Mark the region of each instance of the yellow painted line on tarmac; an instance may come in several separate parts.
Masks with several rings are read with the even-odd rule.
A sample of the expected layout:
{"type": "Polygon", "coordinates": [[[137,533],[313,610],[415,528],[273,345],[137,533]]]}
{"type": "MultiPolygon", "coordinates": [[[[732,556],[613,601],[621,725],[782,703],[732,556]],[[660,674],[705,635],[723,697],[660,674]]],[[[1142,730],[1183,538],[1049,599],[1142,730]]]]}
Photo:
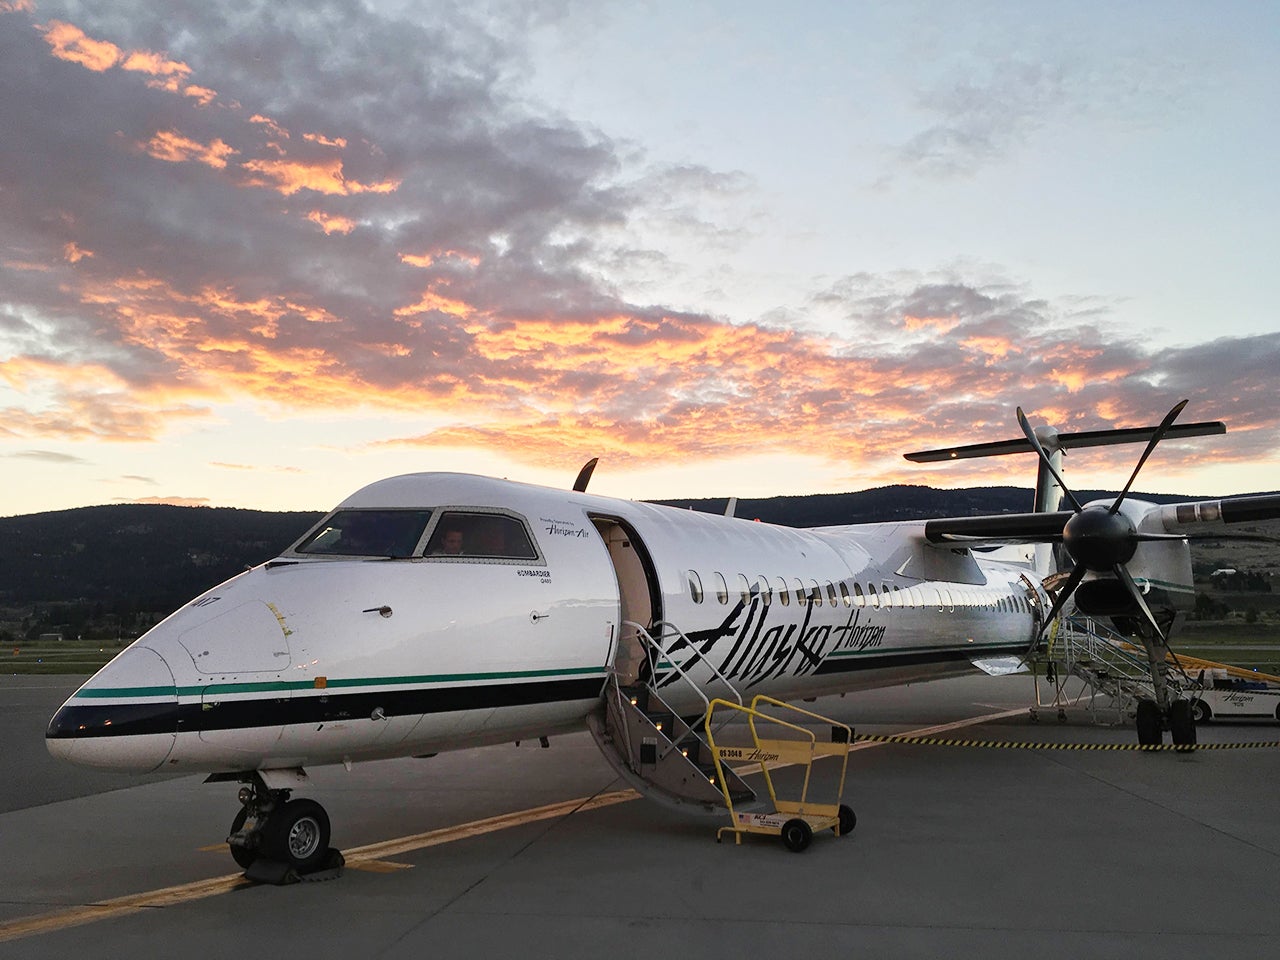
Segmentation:
{"type": "MultiPolygon", "coordinates": [[[[371,844],[343,851],[347,867],[377,873],[397,872],[413,865],[390,862],[386,859],[434,846],[579,812],[585,812],[637,799],[640,794],[628,789],[589,797],[573,799],[371,844]]],[[[100,921],[119,918],[149,909],[169,907],[235,891],[255,884],[238,873],[68,908],[0,923],[0,943],[59,931],[100,921]]],[[[1025,712],[1022,708],[912,731],[901,736],[926,736],[965,726],[979,724],[1025,712]]],[[[876,747],[884,744],[866,742],[851,746],[851,751],[876,747]]],[[[225,850],[225,843],[198,848],[202,851],[225,850]]],[[[758,764],[748,769],[759,770],[758,764]]]]}
{"type": "Polygon", "coordinates": [[[0,943],[62,930],[98,921],[112,919],[139,912],[146,909],[167,907],[229,892],[253,884],[239,873],[80,906],[7,922],[0,924],[0,943]]]}
{"type": "MultiPolygon", "coordinates": [[[[569,814],[578,811],[587,811],[639,798],[633,789],[570,800],[355,848],[344,852],[347,867],[370,872],[389,873],[411,868],[412,864],[389,863],[385,858],[424,848],[569,814]]],[[[95,922],[123,917],[146,909],[172,906],[226,893],[254,884],[238,873],[85,905],[0,923],[0,943],[58,931],[95,922]]],[[[225,843],[211,848],[225,850],[225,843]]]]}
{"type": "MultiPolygon", "coordinates": [[[[1014,716],[1027,714],[1027,708],[1024,706],[977,717],[961,720],[903,733],[895,736],[908,737],[922,737],[933,736],[963,727],[977,725],[1014,716]]],[[[880,745],[879,743],[862,741],[851,747],[851,751],[869,748],[880,745]]]]}
{"type": "MultiPolygon", "coordinates": [[[[963,727],[977,725],[1026,713],[1026,707],[1020,707],[990,714],[960,720],[894,735],[898,737],[928,737],[963,727]]],[[[741,777],[761,772],[762,766],[767,768],[771,771],[795,765],[794,761],[770,761],[763,764],[757,762],[733,768],[733,772],[741,777]]],[[[849,749],[848,753],[884,746],[895,740],[887,739],[868,740],[858,739],[849,749]]],[[[826,756],[836,756],[840,754],[830,754],[826,756]]],[[[821,760],[822,756],[814,759],[821,760]]]]}
{"type": "Polygon", "coordinates": [[[362,860],[357,862],[347,862],[346,866],[360,871],[383,874],[397,872],[401,870],[412,869],[414,865],[406,863],[381,860],[362,860]]]}
{"type": "Polygon", "coordinates": [[[638,799],[639,793],[629,789],[585,798],[580,798],[501,815],[467,823],[371,844],[343,851],[348,864],[371,860],[380,860],[437,845],[543,820],[564,816],[576,812],[585,812],[618,803],[638,799]]]}

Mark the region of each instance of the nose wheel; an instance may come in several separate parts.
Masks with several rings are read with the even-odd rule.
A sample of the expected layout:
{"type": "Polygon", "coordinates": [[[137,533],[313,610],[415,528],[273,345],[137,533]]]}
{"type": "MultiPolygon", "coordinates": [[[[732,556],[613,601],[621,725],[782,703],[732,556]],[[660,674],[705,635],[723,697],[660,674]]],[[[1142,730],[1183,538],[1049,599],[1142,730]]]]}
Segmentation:
{"type": "Polygon", "coordinates": [[[328,867],[334,858],[340,859],[340,854],[330,849],[330,820],[324,808],[313,799],[289,799],[290,790],[284,789],[268,790],[260,781],[250,780],[240,791],[241,809],[233,819],[227,840],[232,859],[243,869],[269,875],[274,867],[283,879],[286,874],[306,875],[328,867]]]}

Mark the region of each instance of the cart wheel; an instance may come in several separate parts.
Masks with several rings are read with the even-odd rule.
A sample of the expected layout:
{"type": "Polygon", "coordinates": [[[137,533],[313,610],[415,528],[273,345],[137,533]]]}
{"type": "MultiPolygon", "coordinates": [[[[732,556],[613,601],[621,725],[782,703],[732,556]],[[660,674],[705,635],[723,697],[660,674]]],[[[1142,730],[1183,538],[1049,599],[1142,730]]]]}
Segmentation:
{"type": "Polygon", "coordinates": [[[838,808],[838,836],[844,837],[850,834],[854,829],[856,825],[857,819],[855,814],[849,806],[841,804],[838,808]]]}
{"type": "Polygon", "coordinates": [[[803,851],[810,845],[812,838],[812,829],[806,820],[795,818],[785,822],[781,830],[781,837],[783,842],[790,851],[798,853],[803,851]]]}

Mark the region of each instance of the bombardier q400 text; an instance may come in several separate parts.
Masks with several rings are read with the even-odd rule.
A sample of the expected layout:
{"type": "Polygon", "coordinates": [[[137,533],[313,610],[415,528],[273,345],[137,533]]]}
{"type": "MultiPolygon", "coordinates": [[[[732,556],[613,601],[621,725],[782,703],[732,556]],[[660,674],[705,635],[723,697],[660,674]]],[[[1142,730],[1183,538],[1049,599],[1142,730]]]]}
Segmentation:
{"type": "Polygon", "coordinates": [[[243,784],[228,842],[236,862],[247,869],[260,860],[314,870],[328,852],[329,819],[315,800],[291,798],[309,766],[405,756],[525,739],[588,727],[619,774],[652,797],[696,804],[724,802],[695,749],[671,749],[677,735],[689,744],[689,725],[667,738],[649,720],[657,703],[673,718],[700,716],[709,698],[761,693],[784,700],[954,675],[992,658],[1024,656],[1035,649],[1069,600],[1083,613],[1114,618],[1147,647],[1156,697],[1139,705],[1139,739],[1193,742],[1189,705],[1162,682],[1168,629],[1193,600],[1188,538],[1238,523],[1280,517],[1280,495],[1156,505],[1127,496],[1139,469],[1161,439],[1223,433],[1222,423],[1173,424],[1185,400],[1156,427],[1071,433],[1031,427],[1019,409],[1023,438],[909,455],[916,462],[1034,451],[1040,465],[1033,513],[797,529],[587,494],[591,462],[570,491],[453,473],[422,473],[381,480],[353,494],[282,555],[209,590],[150,630],[89,680],[55,713],[46,732],[50,752],[73,763],[125,771],[192,771],[243,784]],[[1148,443],[1125,489],[1115,500],[1079,504],[1060,477],[1064,449],[1129,442],[1148,443]],[[1039,544],[1018,562],[995,560],[985,547],[1039,544]]]}

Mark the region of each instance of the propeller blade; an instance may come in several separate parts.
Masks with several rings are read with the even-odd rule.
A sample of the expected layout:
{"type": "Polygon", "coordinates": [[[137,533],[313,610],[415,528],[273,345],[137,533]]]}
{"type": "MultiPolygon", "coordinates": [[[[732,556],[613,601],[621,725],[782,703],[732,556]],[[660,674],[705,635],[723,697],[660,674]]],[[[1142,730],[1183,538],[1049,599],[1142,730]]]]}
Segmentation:
{"type": "Polygon", "coordinates": [[[1189,401],[1189,399],[1183,399],[1172,408],[1154,432],[1147,446],[1134,469],[1127,483],[1109,510],[1110,514],[1115,514],[1128,493],[1139,472],[1152,452],[1189,401]]]}
{"type": "Polygon", "coordinates": [[[1027,439],[1074,508],[1077,514],[1082,511],[1082,507],[1053,466],[1049,457],[1030,425],[1020,405],[1016,410],[1016,414],[1019,424],[1027,439]]]}
{"type": "Polygon", "coordinates": [[[1136,584],[1124,564],[1116,564],[1113,569],[1117,579],[1125,585],[1131,596],[1137,603],[1150,626],[1154,629],[1156,635],[1164,645],[1166,638],[1163,630],[1159,625],[1136,584]]]}
{"type": "Polygon", "coordinates": [[[1059,591],[1055,600],[1041,626],[1041,634],[1058,615],[1087,572],[1087,568],[1077,563],[1071,572],[1066,582],[1059,591]]]}
{"type": "Polygon", "coordinates": [[[576,492],[585,492],[593,472],[598,463],[598,458],[592,458],[583,465],[575,481],[572,489],[576,492]]]}

